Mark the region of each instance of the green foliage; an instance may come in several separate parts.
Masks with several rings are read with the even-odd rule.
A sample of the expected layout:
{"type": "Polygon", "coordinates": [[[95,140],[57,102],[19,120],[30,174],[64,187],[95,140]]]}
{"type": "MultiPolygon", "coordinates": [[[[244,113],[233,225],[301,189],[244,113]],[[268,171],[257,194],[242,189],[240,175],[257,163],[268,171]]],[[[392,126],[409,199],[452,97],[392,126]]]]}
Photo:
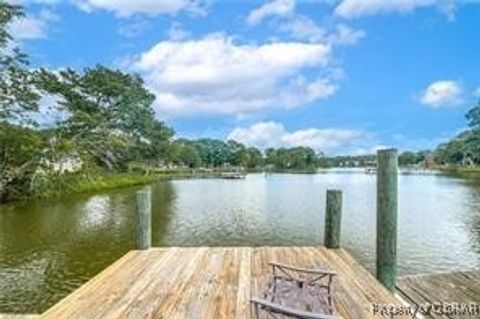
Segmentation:
{"type": "Polygon", "coordinates": [[[264,166],[264,158],[262,153],[258,149],[253,147],[250,147],[246,149],[246,159],[245,164],[246,168],[251,169],[256,169],[264,166]]]}
{"type": "Polygon", "coordinates": [[[471,128],[480,128],[480,101],[479,101],[476,107],[472,108],[467,114],[466,117],[469,123],[468,123],[471,128]]]}
{"type": "MultiPolygon", "coordinates": [[[[23,16],[23,8],[1,2],[0,8],[0,201],[4,201],[31,197],[41,197],[83,189],[75,181],[93,181],[92,176],[102,175],[105,170],[117,173],[126,170],[129,162],[134,161],[142,162],[146,168],[166,161],[174,132],[162,122],[157,120],[151,105],[155,98],[145,87],[142,79],[137,76],[110,69],[100,65],[80,72],[68,69],[55,73],[42,69],[35,71],[29,70],[27,56],[15,47],[6,25],[14,19],[23,16]],[[56,98],[53,107],[67,115],[66,119],[60,122],[53,121],[48,129],[38,130],[31,119],[38,115],[38,101],[41,95],[50,95],[56,98]],[[63,169],[75,162],[78,168],[63,169]]],[[[108,187],[97,180],[96,184],[108,187]]]]}
{"type": "Polygon", "coordinates": [[[421,164],[425,162],[430,152],[426,151],[414,152],[409,151],[405,151],[398,156],[398,161],[400,166],[412,166],[421,164]]]}
{"type": "Polygon", "coordinates": [[[26,128],[6,123],[0,123],[0,202],[9,200],[23,196],[24,191],[26,194],[31,188],[31,183],[35,172],[40,163],[44,142],[37,132],[31,129],[26,128]]]}
{"type": "Polygon", "coordinates": [[[263,156],[260,150],[252,147],[248,148],[242,144],[232,140],[225,142],[220,140],[210,139],[188,140],[182,139],[177,141],[177,150],[174,152],[175,156],[174,163],[191,167],[217,167],[230,166],[239,167],[258,168],[262,166],[263,162],[263,156]]]}
{"type": "Polygon", "coordinates": [[[132,186],[155,182],[160,178],[156,175],[146,175],[138,173],[122,173],[116,172],[112,174],[102,172],[98,172],[92,175],[77,173],[67,173],[59,175],[41,176],[36,179],[34,188],[29,192],[23,192],[22,196],[16,199],[37,198],[49,198],[63,196],[69,194],[100,191],[122,187],[132,186]]]}
{"type": "Polygon", "coordinates": [[[462,133],[447,143],[439,145],[435,153],[435,159],[436,163],[444,165],[461,165],[463,166],[480,165],[480,129],[471,129],[473,130],[468,130],[462,133]]]}
{"type": "Polygon", "coordinates": [[[8,32],[7,26],[11,21],[24,15],[23,9],[19,6],[9,4],[4,2],[0,2],[0,122],[11,121],[21,122],[26,119],[25,114],[29,111],[37,111],[39,95],[34,86],[36,80],[33,72],[28,69],[28,61],[26,55],[19,50],[12,41],[12,37],[8,32]]]}
{"type": "Polygon", "coordinates": [[[123,73],[118,70],[111,70],[103,66],[98,66],[92,69],[88,68],[81,74],[70,69],[63,71],[56,75],[44,70],[39,71],[39,76],[42,89],[49,93],[61,98],[60,108],[70,115],[64,122],[58,123],[55,132],[57,136],[69,139],[82,158],[93,158],[95,164],[109,170],[125,168],[125,163],[136,160],[149,159],[156,161],[165,156],[166,147],[173,135],[173,131],[155,118],[154,112],[151,106],[155,98],[144,86],[143,81],[139,77],[123,73]]]}
{"type": "Polygon", "coordinates": [[[293,148],[282,148],[276,149],[270,148],[266,150],[266,164],[278,170],[315,170],[319,165],[319,161],[322,156],[321,154],[317,154],[314,150],[308,147],[295,147],[293,148]]]}
{"type": "Polygon", "coordinates": [[[450,165],[471,166],[480,165],[480,101],[479,104],[471,109],[467,114],[466,117],[469,122],[470,129],[467,130],[461,133],[450,141],[439,146],[435,152],[435,163],[443,165],[450,165]]]}

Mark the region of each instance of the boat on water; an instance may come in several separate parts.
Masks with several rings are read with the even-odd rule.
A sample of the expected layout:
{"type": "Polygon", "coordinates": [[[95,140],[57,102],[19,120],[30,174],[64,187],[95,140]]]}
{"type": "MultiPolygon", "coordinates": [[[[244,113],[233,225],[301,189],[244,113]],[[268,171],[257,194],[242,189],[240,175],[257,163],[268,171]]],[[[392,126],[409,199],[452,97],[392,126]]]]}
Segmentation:
{"type": "Polygon", "coordinates": [[[246,176],[246,174],[242,172],[222,172],[220,176],[221,178],[226,179],[244,179],[246,176]]]}
{"type": "Polygon", "coordinates": [[[365,170],[365,174],[376,174],[377,172],[377,168],[375,167],[366,167],[365,170]]]}

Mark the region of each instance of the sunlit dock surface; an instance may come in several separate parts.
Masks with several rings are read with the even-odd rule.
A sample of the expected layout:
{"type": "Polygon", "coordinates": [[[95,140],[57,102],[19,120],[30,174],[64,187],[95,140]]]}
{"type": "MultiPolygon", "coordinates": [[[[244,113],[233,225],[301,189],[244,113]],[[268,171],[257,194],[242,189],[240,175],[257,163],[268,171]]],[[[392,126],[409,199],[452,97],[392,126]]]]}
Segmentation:
{"type": "Polygon", "coordinates": [[[321,247],[264,247],[254,248],[244,247],[214,248],[200,247],[198,248],[154,248],[143,251],[131,251],[95,277],[44,313],[41,318],[203,318],[250,318],[250,297],[261,296],[270,270],[268,263],[274,261],[295,265],[301,267],[320,267],[336,271],[338,275],[334,281],[334,300],[336,314],[344,318],[384,318],[372,313],[372,303],[400,305],[399,301],[389,292],[366,270],[343,249],[332,250],[321,247]]]}
{"type": "Polygon", "coordinates": [[[429,318],[480,318],[480,269],[476,270],[462,271],[434,274],[419,275],[402,277],[398,280],[397,287],[398,292],[410,303],[420,305],[439,305],[444,303],[447,308],[450,305],[454,306],[459,305],[459,307],[470,306],[471,313],[462,315],[458,314],[444,315],[431,313],[429,318]]]}
{"type": "Polygon", "coordinates": [[[0,314],[0,319],[37,319],[42,317],[39,315],[31,314],[33,315],[23,314],[0,314]]]}

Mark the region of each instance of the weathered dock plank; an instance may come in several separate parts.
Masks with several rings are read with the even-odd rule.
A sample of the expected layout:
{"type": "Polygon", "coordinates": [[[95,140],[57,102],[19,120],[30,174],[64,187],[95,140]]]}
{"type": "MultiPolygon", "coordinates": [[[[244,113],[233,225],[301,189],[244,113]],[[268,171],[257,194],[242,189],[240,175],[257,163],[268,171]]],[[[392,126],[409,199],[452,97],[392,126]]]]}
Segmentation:
{"type": "Polygon", "coordinates": [[[0,319],[35,319],[40,318],[40,315],[34,314],[0,314],[0,319]]]}
{"type": "MultiPolygon", "coordinates": [[[[397,290],[408,302],[418,305],[439,305],[443,303],[447,305],[459,304],[460,305],[477,305],[477,310],[480,305],[480,269],[468,271],[421,275],[407,276],[400,278],[397,284],[397,290]]],[[[427,318],[461,318],[472,317],[480,318],[480,312],[473,314],[446,313],[445,315],[431,311],[427,318]]],[[[475,311],[476,307],[472,307],[471,311],[475,311]]]]}
{"type": "Polygon", "coordinates": [[[43,314],[42,318],[170,318],[177,319],[194,318],[250,318],[249,298],[261,295],[270,271],[269,262],[274,261],[295,265],[301,267],[320,267],[337,271],[338,277],[334,283],[334,298],[337,314],[343,318],[383,318],[372,313],[372,303],[400,305],[397,299],[343,249],[330,250],[323,247],[218,247],[212,248],[200,247],[198,248],[154,248],[147,250],[130,252],[108,268],[43,314]]]}

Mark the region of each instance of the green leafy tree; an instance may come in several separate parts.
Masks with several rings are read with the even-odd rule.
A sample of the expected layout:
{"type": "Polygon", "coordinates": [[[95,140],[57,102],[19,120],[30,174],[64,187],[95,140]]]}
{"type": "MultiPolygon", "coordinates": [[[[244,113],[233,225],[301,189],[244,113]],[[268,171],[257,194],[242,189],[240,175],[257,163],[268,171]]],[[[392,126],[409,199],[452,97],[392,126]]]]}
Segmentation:
{"type": "Polygon", "coordinates": [[[233,140],[229,140],[226,145],[227,152],[228,156],[227,160],[230,165],[235,166],[246,166],[246,165],[248,158],[247,148],[244,145],[233,140]]]}
{"type": "Polygon", "coordinates": [[[143,80],[137,76],[126,74],[118,70],[111,70],[101,65],[94,68],[88,68],[80,74],[73,70],[69,69],[53,74],[43,69],[39,75],[44,90],[61,98],[61,108],[70,116],[58,126],[58,134],[70,138],[84,158],[93,158],[99,166],[111,170],[120,168],[129,161],[140,159],[159,159],[166,156],[167,145],[173,135],[173,131],[155,119],[154,111],[151,106],[155,97],[144,86],[143,80]]]}
{"type": "Polygon", "coordinates": [[[7,25],[15,19],[21,18],[24,14],[23,9],[19,6],[9,4],[4,2],[0,2],[0,201],[8,200],[25,195],[30,187],[30,181],[40,160],[44,144],[42,139],[37,132],[19,124],[35,124],[32,120],[28,121],[27,113],[36,111],[38,107],[39,92],[35,87],[35,75],[28,68],[28,60],[26,55],[19,50],[8,31],[7,25]]]}
{"type": "Polygon", "coordinates": [[[276,149],[270,148],[266,150],[266,164],[276,169],[283,170],[287,169],[298,170],[315,170],[319,165],[319,159],[322,154],[317,154],[312,148],[308,147],[294,147],[292,148],[280,148],[276,149]]]}
{"type": "Polygon", "coordinates": [[[199,154],[196,148],[190,145],[183,145],[180,152],[179,157],[182,164],[191,168],[196,168],[200,166],[201,164],[201,159],[199,154]]]}
{"type": "Polygon", "coordinates": [[[30,190],[33,178],[43,154],[42,151],[45,146],[44,142],[37,132],[31,129],[5,123],[0,123],[0,202],[2,202],[17,198],[26,197],[30,190]]]}
{"type": "Polygon", "coordinates": [[[469,126],[472,128],[480,128],[480,102],[479,100],[478,104],[467,113],[466,117],[469,123],[469,126]]]}
{"type": "Polygon", "coordinates": [[[0,2],[0,122],[11,121],[20,122],[26,120],[25,113],[31,111],[36,111],[38,107],[39,94],[35,87],[36,80],[35,74],[28,69],[28,60],[26,55],[15,45],[7,27],[9,23],[16,19],[23,17],[24,12],[21,6],[13,5],[4,2],[0,2]]]}
{"type": "Polygon", "coordinates": [[[264,164],[264,159],[263,155],[260,150],[254,147],[250,147],[246,149],[247,157],[247,159],[245,165],[248,169],[253,169],[262,167],[264,164]]]}
{"type": "Polygon", "coordinates": [[[480,165],[480,102],[468,112],[466,116],[470,129],[467,130],[461,133],[450,141],[439,146],[435,152],[435,161],[436,163],[445,165],[450,164],[467,166],[465,165],[480,165]]]}

